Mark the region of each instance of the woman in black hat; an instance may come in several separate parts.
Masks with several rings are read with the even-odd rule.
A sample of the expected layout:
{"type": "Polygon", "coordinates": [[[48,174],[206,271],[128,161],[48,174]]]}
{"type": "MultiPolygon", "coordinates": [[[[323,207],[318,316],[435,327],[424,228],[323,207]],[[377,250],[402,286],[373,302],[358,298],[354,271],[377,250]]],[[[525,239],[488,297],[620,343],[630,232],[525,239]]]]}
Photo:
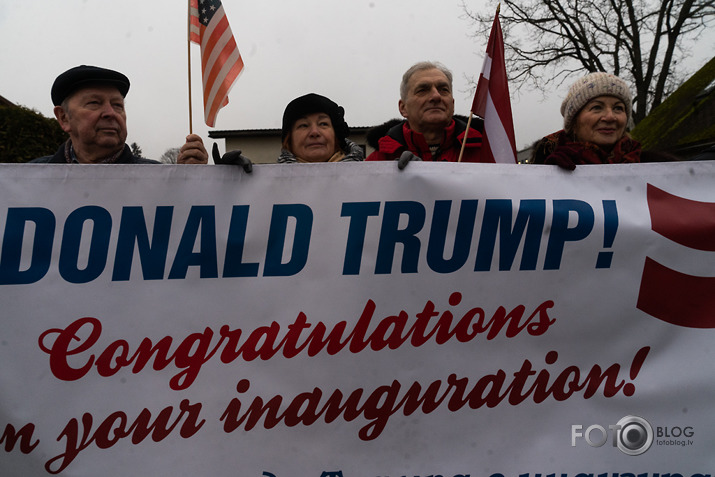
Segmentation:
{"type": "Polygon", "coordinates": [[[284,112],[282,126],[282,150],[277,163],[303,163],[359,161],[365,160],[362,148],[348,139],[349,129],[344,117],[344,109],[328,98],[314,93],[310,93],[295,99],[288,104],[284,112]]]}

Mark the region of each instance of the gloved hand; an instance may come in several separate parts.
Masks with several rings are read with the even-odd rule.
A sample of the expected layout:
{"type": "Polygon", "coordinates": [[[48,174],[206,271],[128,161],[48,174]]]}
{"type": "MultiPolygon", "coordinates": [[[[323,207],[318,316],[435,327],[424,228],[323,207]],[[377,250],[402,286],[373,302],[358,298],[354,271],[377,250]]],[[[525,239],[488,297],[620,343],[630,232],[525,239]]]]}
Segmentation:
{"type": "Polygon", "coordinates": [[[236,150],[230,151],[221,156],[217,144],[214,142],[212,149],[212,158],[216,164],[232,164],[241,166],[246,173],[252,173],[252,161],[241,154],[242,150],[236,150]]]}
{"type": "Polygon", "coordinates": [[[548,164],[553,164],[570,171],[575,170],[576,166],[573,160],[573,158],[578,156],[579,152],[578,150],[567,145],[560,145],[548,156],[545,162],[548,164]]]}
{"type": "Polygon", "coordinates": [[[402,170],[406,167],[409,162],[414,161],[422,161],[422,159],[409,151],[404,151],[400,156],[398,160],[398,170],[402,170]]]}

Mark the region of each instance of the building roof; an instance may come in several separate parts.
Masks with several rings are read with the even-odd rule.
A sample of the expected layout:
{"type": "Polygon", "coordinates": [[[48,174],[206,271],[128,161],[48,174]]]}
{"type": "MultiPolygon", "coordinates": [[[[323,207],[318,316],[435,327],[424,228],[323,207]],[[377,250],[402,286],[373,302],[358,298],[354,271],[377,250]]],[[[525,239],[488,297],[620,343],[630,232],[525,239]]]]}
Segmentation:
{"type": "Polygon", "coordinates": [[[715,144],[715,56],[638,124],[631,134],[643,144],[644,149],[656,150],[669,152],[686,159],[710,145],[715,144]]]}
{"type": "Polygon", "coordinates": [[[281,136],[281,129],[243,129],[241,130],[212,130],[208,132],[209,137],[216,139],[242,137],[266,137],[281,136]]]}
{"type": "Polygon", "coordinates": [[[0,95],[0,106],[15,106],[15,104],[0,95]]]}
{"type": "MultiPolygon", "coordinates": [[[[208,134],[210,138],[217,139],[251,137],[281,137],[281,128],[272,128],[270,129],[250,129],[228,130],[211,130],[208,134]]],[[[371,127],[362,126],[364,127],[350,127],[351,134],[358,134],[363,133],[370,129],[371,127]]]]}

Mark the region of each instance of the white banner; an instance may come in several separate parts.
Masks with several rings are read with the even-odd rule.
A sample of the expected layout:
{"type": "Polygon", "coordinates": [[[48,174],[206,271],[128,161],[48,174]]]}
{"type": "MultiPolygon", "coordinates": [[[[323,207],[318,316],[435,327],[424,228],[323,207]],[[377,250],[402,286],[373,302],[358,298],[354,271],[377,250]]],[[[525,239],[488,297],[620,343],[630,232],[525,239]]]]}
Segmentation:
{"type": "Polygon", "coordinates": [[[231,166],[0,166],[0,314],[0,476],[130,476],[483,477],[711,475],[715,466],[715,428],[712,399],[715,394],[715,163],[580,166],[572,173],[548,166],[413,163],[400,172],[393,163],[258,166],[250,176],[231,166]]]}

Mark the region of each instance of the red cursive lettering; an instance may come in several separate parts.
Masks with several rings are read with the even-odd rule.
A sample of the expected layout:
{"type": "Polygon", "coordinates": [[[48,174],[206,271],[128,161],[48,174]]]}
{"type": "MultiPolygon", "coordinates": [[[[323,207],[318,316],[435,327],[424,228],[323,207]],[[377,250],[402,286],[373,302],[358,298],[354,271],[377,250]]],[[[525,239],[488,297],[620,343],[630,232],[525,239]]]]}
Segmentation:
{"type": "MultiPolygon", "coordinates": [[[[515,306],[509,311],[501,305],[490,316],[483,308],[475,307],[459,315],[449,310],[438,312],[433,301],[427,301],[422,310],[411,317],[405,309],[379,320],[374,319],[377,307],[374,301],[368,299],[358,320],[351,322],[344,320],[329,326],[321,321],[311,325],[302,311],[293,322],[284,327],[274,321],[270,325],[258,327],[249,332],[223,325],[217,333],[207,326],[202,333],[193,333],[178,341],[174,349],[174,338],[167,336],[155,343],[149,338],[144,338],[132,354],[130,343],[125,340],[115,340],[101,349],[93,350],[102,333],[102,324],[98,319],[89,317],[79,319],[62,329],[47,330],[39,337],[39,347],[49,355],[50,368],[54,376],[61,380],[70,381],[81,379],[95,366],[100,376],[107,377],[114,375],[123,368],[131,368],[131,373],[138,373],[150,365],[156,371],[172,365],[181,370],[169,380],[170,389],[185,390],[194,383],[203,365],[216,356],[226,365],[240,359],[251,361],[257,359],[267,360],[279,356],[289,359],[304,353],[312,357],[322,352],[333,355],[345,350],[351,353],[359,353],[369,348],[374,351],[399,348],[405,345],[419,347],[432,340],[441,346],[452,340],[468,343],[482,336],[488,341],[500,336],[512,339],[523,332],[531,336],[540,336],[556,321],[550,318],[548,312],[555,304],[549,299],[540,304],[528,316],[524,305],[515,306]],[[74,357],[78,365],[70,365],[69,357],[74,357]],[[50,343],[50,337],[55,335],[54,342],[50,343]]],[[[448,302],[453,307],[459,306],[463,294],[456,292],[450,295],[448,302]]]]}

